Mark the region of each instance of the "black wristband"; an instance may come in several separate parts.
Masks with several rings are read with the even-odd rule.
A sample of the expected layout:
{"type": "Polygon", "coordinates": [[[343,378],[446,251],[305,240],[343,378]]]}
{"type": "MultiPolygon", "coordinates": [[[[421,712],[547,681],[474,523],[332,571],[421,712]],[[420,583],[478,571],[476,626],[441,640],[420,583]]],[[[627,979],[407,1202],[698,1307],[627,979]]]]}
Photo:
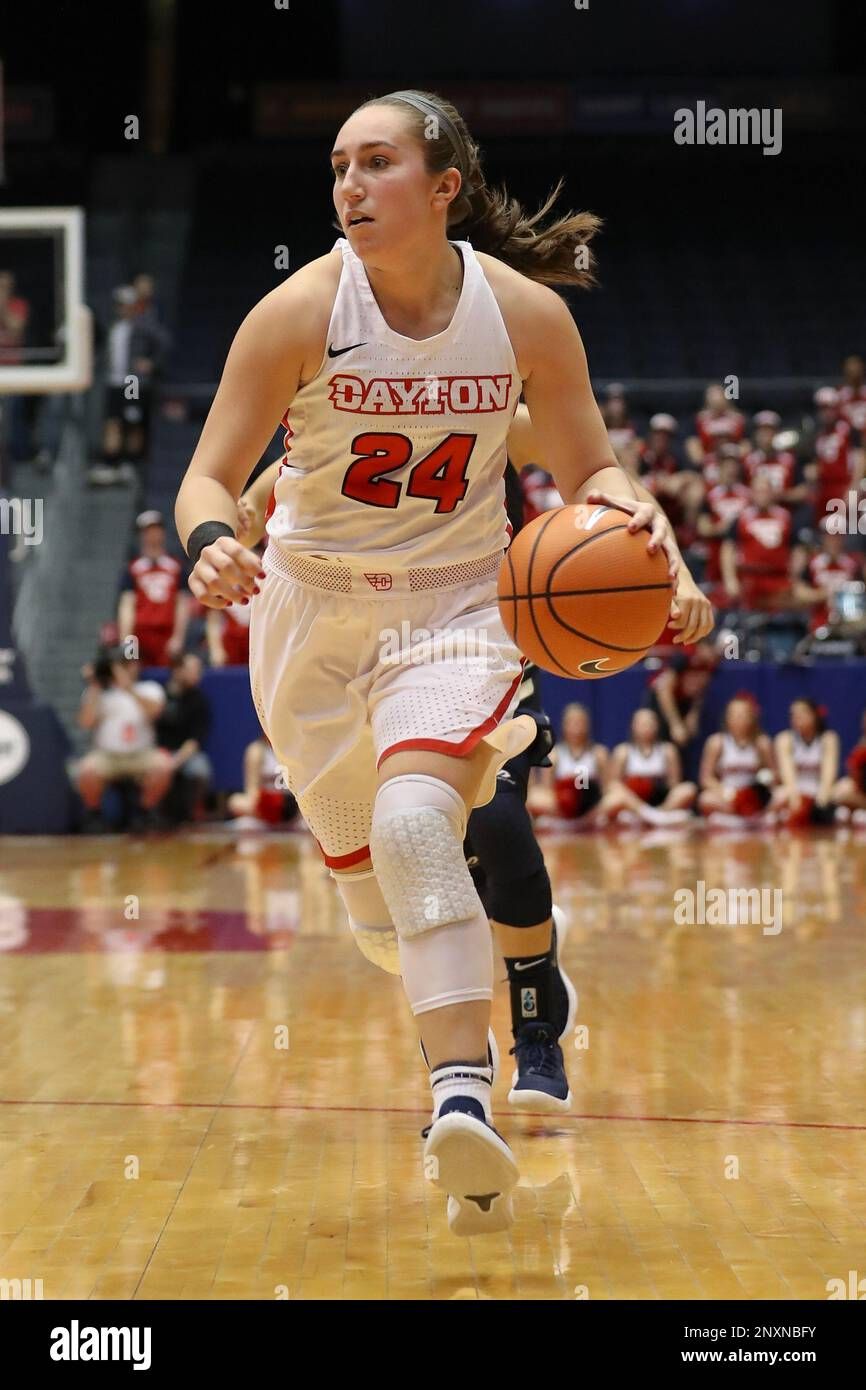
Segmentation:
{"type": "Polygon", "coordinates": [[[222,536],[229,536],[235,539],[235,530],[226,523],[221,521],[206,521],[195,527],[188,538],[186,548],[188,557],[193,566],[197,563],[202,550],[222,536]]]}

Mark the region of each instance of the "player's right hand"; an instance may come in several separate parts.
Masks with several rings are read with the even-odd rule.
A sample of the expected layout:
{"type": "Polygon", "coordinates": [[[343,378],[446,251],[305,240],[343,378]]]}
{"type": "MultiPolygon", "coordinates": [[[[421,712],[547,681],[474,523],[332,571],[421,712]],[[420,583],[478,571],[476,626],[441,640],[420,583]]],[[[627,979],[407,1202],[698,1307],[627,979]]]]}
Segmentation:
{"type": "Polygon", "coordinates": [[[241,496],[237,503],[237,532],[238,538],[244,537],[246,533],[250,531],[256,519],[256,510],[253,505],[245,496],[241,496]]]}
{"type": "Polygon", "coordinates": [[[194,597],[206,607],[222,609],[234,602],[248,603],[251,597],[259,591],[256,580],[264,577],[259,556],[232,537],[222,536],[203,549],[189,577],[189,587],[194,597]]]}

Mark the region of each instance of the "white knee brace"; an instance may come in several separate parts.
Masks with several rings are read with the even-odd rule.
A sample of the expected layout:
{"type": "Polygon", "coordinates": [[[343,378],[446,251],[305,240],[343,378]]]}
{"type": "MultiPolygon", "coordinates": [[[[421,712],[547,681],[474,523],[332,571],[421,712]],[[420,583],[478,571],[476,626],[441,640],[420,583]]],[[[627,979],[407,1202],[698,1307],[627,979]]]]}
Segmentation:
{"type": "Polygon", "coordinates": [[[366,869],[351,874],[331,872],[346,909],[350,927],[359,950],[370,962],[389,973],[399,976],[401,972],[397,936],[387,905],[384,900],[373,869],[366,869]]]}
{"type": "Polygon", "coordinates": [[[407,774],[393,778],[378,789],[374,804],[370,837],[371,857],[382,892],[399,937],[408,939],[449,923],[464,921],[476,915],[479,901],[463,852],[467,813],[461,796],[442,779],[422,774],[407,774]]]}
{"type": "Polygon", "coordinates": [[[370,839],[371,856],[383,895],[397,931],[403,986],[414,1015],[451,1005],[492,999],[493,961],[489,923],[462,854],[467,814],[461,797],[441,779],[418,773],[392,778],[378,790],[374,806],[370,839]]]}

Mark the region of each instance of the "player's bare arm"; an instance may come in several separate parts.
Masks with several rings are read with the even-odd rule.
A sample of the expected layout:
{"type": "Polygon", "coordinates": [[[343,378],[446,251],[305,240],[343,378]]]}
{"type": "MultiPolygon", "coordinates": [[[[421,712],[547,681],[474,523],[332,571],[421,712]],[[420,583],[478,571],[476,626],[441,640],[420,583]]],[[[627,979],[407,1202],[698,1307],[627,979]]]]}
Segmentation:
{"type": "Polygon", "coordinates": [[[302,382],[316,373],[321,359],[329,310],[327,285],[334,272],[330,255],[310,264],[260,301],[242,322],[228,355],[222,378],[176,501],[175,522],[184,547],[195,528],[206,521],[222,522],[231,528],[232,536],[223,535],[202,550],[190,577],[190,591],[206,606],[220,608],[251,597],[260,568],[259,556],[236,539],[238,501],[241,491],[302,382]]]}

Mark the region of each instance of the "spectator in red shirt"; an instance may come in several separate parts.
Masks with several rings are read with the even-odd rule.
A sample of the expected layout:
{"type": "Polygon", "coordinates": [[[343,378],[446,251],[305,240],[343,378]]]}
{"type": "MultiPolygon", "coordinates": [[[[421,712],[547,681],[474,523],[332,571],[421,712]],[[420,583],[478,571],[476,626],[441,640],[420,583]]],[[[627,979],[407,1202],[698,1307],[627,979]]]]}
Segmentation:
{"type": "Polygon", "coordinates": [[[812,487],[814,524],[819,525],[827,513],[828,503],[833,499],[846,499],[849,491],[858,489],[863,475],[863,450],[856,447],[856,437],[849,422],[840,415],[839,393],[833,387],[821,387],[815,394],[819,426],[813,441],[814,459],[806,465],[804,472],[812,487]]]}
{"type": "Polygon", "coordinates": [[[519,482],[523,497],[524,526],[544,512],[564,505],[562,498],[551,475],[539,466],[531,465],[522,469],[519,475],[519,482]]]}
{"type": "Polygon", "coordinates": [[[144,666],[167,666],[183,649],[188,619],[188,606],[183,588],[184,578],[182,563],[166,552],[164,519],[158,511],[150,510],[141,513],[137,519],[140,552],[124,572],[117,621],[120,643],[132,635],[137,639],[139,659],[144,666]]]}
{"type": "Polygon", "coordinates": [[[798,571],[797,597],[803,602],[814,606],[809,628],[812,632],[830,622],[829,603],[843,585],[863,579],[864,562],[862,556],[857,556],[845,550],[845,537],[837,532],[827,530],[826,517],[820,526],[821,536],[820,548],[807,560],[804,555],[798,571]]]}
{"type": "Polygon", "coordinates": [[[659,501],[676,531],[681,545],[689,545],[694,538],[697,519],[704,496],[705,486],[700,474],[683,457],[674,441],[679,425],[674,416],[664,413],[657,413],[650,418],[648,439],[638,444],[638,469],[642,483],[659,501]]]}
{"type": "Polygon", "coordinates": [[[702,465],[702,476],[707,490],[719,481],[722,457],[735,457],[741,465],[746,447],[744,443],[738,444],[733,440],[734,428],[730,420],[723,420],[719,425],[712,450],[703,456],[702,465]]]}
{"type": "Polygon", "coordinates": [[[730,404],[723,386],[719,384],[711,384],[706,388],[704,408],[696,415],[696,435],[687,439],[686,448],[689,459],[694,465],[701,467],[706,457],[713,454],[720,443],[732,441],[739,444],[745,433],[744,415],[730,404]]]}
{"type": "MultiPolygon", "coordinates": [[[[705,541],[706,559],[704,582],[718,587],[722,581],[720,554],[723,540],[732,535],[736,523],[743,512],[752,502],[751,490],[741,482],[742,471],[737,445],[726,445],[719,453],[719,479],[706,493],[703,510],[698,519],[697,534],[705,541]]],[[[710,599],[716,604],[725,605],[725,593],[718,593],[710,599]]]]}
{"type": "Polygon", "coordinates": [[[850,355],[843,360],[843,381],[838,392],[838,398],[841,414],[854,430],[861,434],[866,433],[866,365],[860,355],[850,355]]]}
{"type": "Polygon", "coordinates": [[[215,667],[249,665],[249,642],[250,606],[234,602],[222,610],[206,609],[206,637],[210,664],[215,667]]]}
{"type": "Polygon", "coordinates": [[[744,509],[736,524],[734,537],[723,540],[720,557],[723,582],[729,598],[748,610],[777,611],[791,606],[792,526],[790,512],[774,503],[772,486],[766,477],[758,477],[752,488],[752,504],[744,509]]]}
{"type": "Polygon", "coordinates": [[[775,411],[757,412],[753,420],[753,445],[743,457],[743,472],[746,483],[750,486],[758,476],[765,476],[770,480],[776,503],[792,508],[805,500],[807,490],[805,483],[796,484],[797,465],[794,451],[785,449],[780,450],[775,447],[774,440],[781,426],[781,419],[775,411]]]}

